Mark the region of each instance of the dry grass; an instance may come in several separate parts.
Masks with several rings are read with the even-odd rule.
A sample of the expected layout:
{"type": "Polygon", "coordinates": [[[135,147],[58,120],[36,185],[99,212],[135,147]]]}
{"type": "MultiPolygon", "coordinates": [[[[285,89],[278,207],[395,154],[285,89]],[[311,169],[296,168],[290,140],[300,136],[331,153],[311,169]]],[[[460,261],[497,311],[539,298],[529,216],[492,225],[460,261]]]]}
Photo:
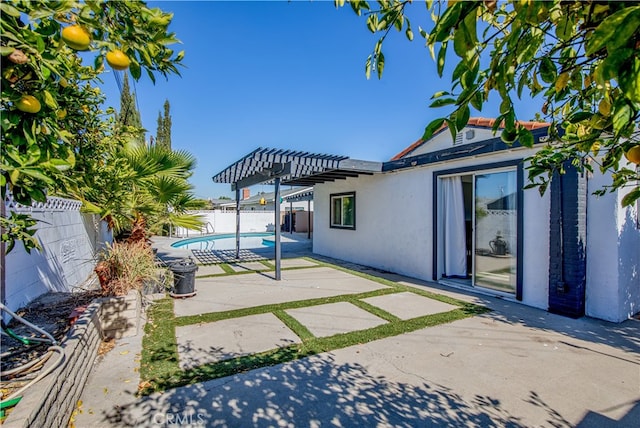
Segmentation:
{"type": "Polygon", "coordinates": [[[139,289],[142,285],[143,281],[154,278],[156,270],[155,260],[151,247],[144,242],[116,242],[108,246],[103,253],[100,261],[96,267],[96,271],[99,277],[103,276],[105,280],[101,279],[101,285],[103,289],[103,294],[119,296],[125,295],[132,289],[139,289]]]}

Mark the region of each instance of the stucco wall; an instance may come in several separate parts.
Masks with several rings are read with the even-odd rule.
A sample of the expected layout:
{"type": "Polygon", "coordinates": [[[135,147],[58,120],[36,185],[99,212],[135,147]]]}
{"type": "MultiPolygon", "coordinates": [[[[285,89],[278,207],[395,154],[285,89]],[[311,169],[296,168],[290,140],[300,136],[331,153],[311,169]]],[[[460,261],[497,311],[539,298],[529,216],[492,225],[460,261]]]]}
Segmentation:
{"type": "Polygon", "coordinates": [[[111,234],[107,229],[105,223],[99,221],[92,215],[80,213],[80,202],[51,197],[46,205],[38,204],[33,207],[8,207],[8,211],[15,211],[29,213],[39,221],[35,236],[41,244],[42,250],[33,250],[28,254],[21,243],[17,243],[13,250],[6,257],[6,296],[3,296],[6,305],[12,310],[16,310],[47,291],[72,291],[74,287],[81,286],[92,274],[95,263],[95,254],[107,241],[111,241],[111,234]]]}
{"type": "Polygon", "coordinates": [[[638,205],[622,208],[620,203],[626,192],[608,193],[600,198],[592,195],[594,191],[611,182],[611,178],[596,171],[588,181],[589,193],[587,223],[587,267],[586,290],[586,315],[615,322],[622,321],[640,311],[640,230],[638,222],[638,205]]]}
{"type": "MultiPolygon", "coordinates": [[[[433,172],[528,157],[532,152],[526,148],[508,152],[454,161],[370,176],[366,176],[317,185],[314,190],[315,211],[313,251],[319,254],[354,262],[426,280],[432,280],[433,217],[432,194],[433,172]],[[356,230],[333,229],[329,227],[329,194],[356,191],[356,230]]],[[[525,190],[524,195],[523,301],[529,305],[547,309],[549,254],[548,224],[549,220],[549,195],[541,197],[537,190],[525,190]]]]}

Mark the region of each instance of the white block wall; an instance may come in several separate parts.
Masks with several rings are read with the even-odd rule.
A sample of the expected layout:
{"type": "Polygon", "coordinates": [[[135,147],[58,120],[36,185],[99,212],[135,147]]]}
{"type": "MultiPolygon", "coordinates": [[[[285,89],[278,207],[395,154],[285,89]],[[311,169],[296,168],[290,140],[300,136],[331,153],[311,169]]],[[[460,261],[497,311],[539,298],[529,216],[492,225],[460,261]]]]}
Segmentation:
{"type": "MultiPolygon", "coordinates": [[[[236,211],[226,211],[216,210],[214,211],[201,211],[194,213],[202,216],[205,225],[200,231],[188,230],[181,228],[176,228],[175,235],[181,237],[193,237],[208,233],[214,230],[216,234],[231,233],[235,233],[236,229],[236,211]]],[[[270,232],[274,231],[275,216],[273,211],[241,211],[240,218],[240,229],[241,233],[254,232],[270,232]]]]}
{"type": "Polygon", "coordinates": [[[35,235],[41,246],[42,250],[32,250],[30,254],[26,252],[21,242],[16,243],[15,247],[6,257],[5,287],[6,293],[2,301],[12,310],[16,310],[48,291],[70,291],[86,282],[92,273],[95,265],[95,254],[107,241],[111,241],[111,235],[104,222],[96,221],[94,216],[79,212],[80,203],[59,198],[49,198],[51,202],[58,201],[58,207],[51,208],[52,203],[33,208],[6,208],[23,213],[29,213],[39,221],[35,235]]]}

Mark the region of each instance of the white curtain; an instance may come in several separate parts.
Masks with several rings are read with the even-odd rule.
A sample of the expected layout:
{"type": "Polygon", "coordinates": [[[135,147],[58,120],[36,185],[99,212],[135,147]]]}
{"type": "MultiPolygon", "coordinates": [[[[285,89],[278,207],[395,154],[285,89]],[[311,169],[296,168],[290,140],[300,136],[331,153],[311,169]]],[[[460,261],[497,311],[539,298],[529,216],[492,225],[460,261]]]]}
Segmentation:
{"type": "Polygon", "coordinates": [[[444,264],[444,274],[447,276],[454,276],[467,277],[466,249],[466,242],[464,200],[462,182],[459,176],[443,178],[441,182],[442,200],[443,204],[442,208],[443,224],[444,264]]]}

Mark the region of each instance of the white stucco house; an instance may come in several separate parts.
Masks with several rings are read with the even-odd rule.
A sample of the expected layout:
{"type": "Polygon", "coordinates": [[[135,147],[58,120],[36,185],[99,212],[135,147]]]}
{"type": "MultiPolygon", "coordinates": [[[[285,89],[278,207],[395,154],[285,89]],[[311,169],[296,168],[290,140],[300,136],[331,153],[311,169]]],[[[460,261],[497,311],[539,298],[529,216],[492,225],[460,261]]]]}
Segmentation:
{"type": "Polygon", "coordinates": [[[537,189],[523,190],[526,180],[526,158],[533,154],[547,135],[546,124],[535,122],[520,122],[535,135],[535,148],[505,145],[492,131],[493,119],[472,118],[454,141],[446,128],[436,133],[427,141],[419,140],[382,165],[380,172],[319,183],[314,186],[314,253],[320,254],[454,287],[463,287],[520,301],[524,304],[573,317],[585,315],[619,323],[640,311],[640,224],[638,206],[622,208],[620,202],[624,195],[621,190],[598,198],[592,193],[612,179],[598,173],[582,175],[570,167],[564,175],[555,178],[543,197],[537,189]]]}

